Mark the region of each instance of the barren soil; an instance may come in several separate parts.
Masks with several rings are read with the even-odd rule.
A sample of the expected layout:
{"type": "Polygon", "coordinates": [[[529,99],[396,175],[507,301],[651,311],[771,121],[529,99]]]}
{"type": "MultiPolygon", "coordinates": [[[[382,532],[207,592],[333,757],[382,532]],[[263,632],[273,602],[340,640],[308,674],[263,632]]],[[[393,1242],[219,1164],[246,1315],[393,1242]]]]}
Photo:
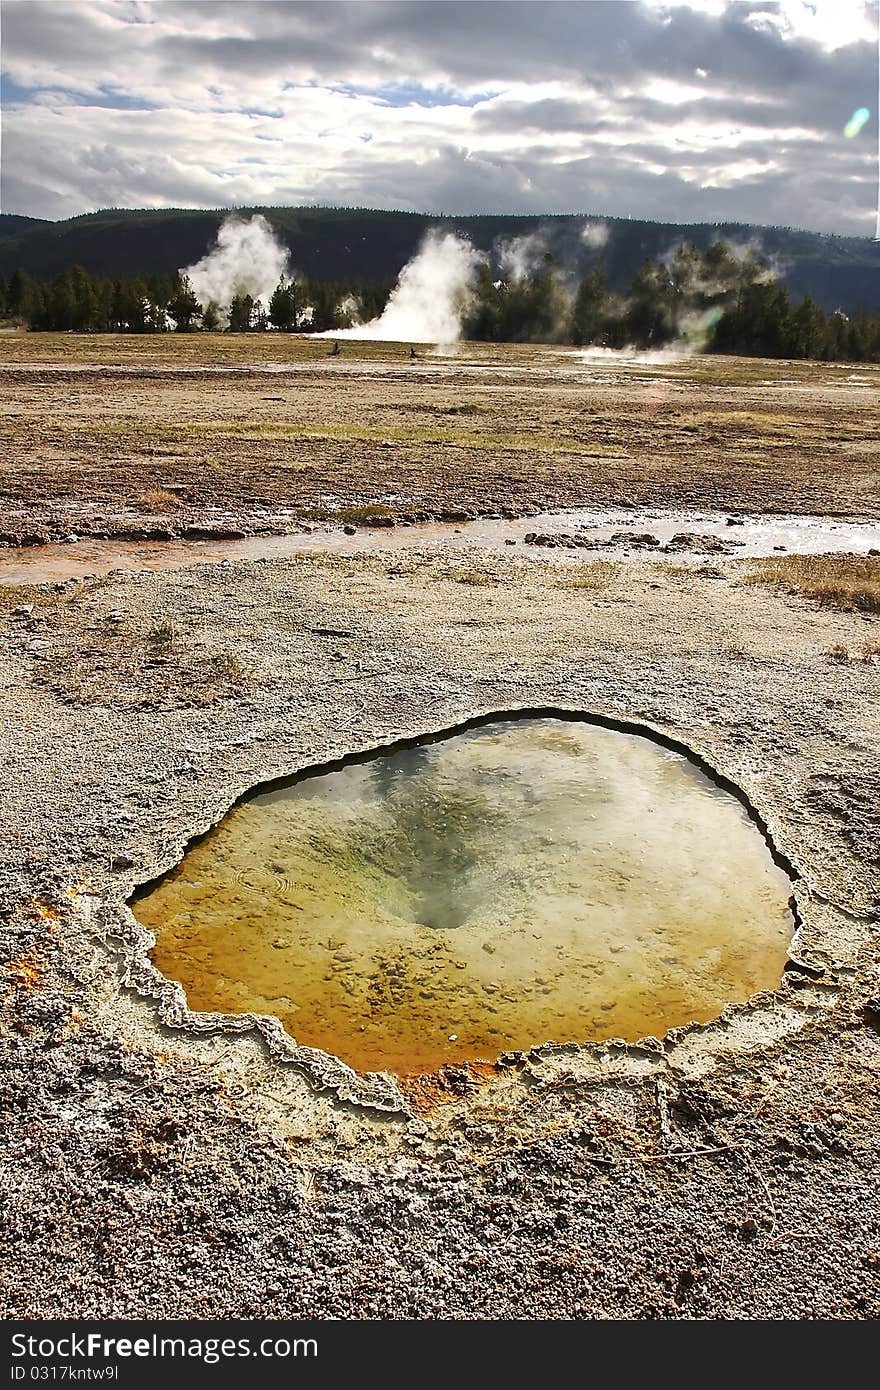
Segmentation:
{"type": "MultiPolygon", "coordinates": [[[[875,1318],[879,1315],[880,787],[877,616],[825,609],[798,595],[743,582],[753,566],[725,555],[687,568],[643,559],[557,562],[497,552],[383,554],[379,547],[349,556],[315,554],[0,590],[2,1018],[2,1311],[7,1317],[606,1318],[875,1318]],[[536,708],[582,711],[649,729],[691,749],[743,790],[793,872],[800,925],[779,989],[731,1004],[717,1021],[635,1044],[563,1041],[427,1077],[366,1076],[291,1039],[273,1020],[189,1014],[181,989],[152,971],[148,939],[125,905],[134,887],[161,872],[249,786],[315,763],[494,712],[536,708]]],[[[141,343],[136,374],[74,375],[111,345],[34,338],[8,345],[4,392],[16,459],[3,484],[15,528],[51,529],[90,502],[109,528],[142,512],[141,490],[191,479],[193,519],[225,507],[247,526],[260,522],[251,497],[306,513],[333,498],[431,510],[657,499],[726,508],[877,515],[868,390],[827,369],[760,363],[673,365],[581,380],[539,353],[434,375],[384,349],[329,391],[325,361],[288,379],[162,376],[141,343]],[[448,429],[551,439],[549,448],[449,443],[446,407],[488,402],[491,415],[452,416],[448,429]],[[207,445],[191,420],[237,422],[226,434],[207,445]],[[325,431],[320,440],[277,437],[286,421],[325,431]],[[785,421],[776,437],[768,424],[731,424],[735,412],[785,421]],[[558,443],[580,432],[608,456],[558,443]],[[367,423],[391,436],[388,450],[363,438],[367,423]],[[797,376],[799,388],[756,383],[797,376]],[[651,413],[648,391],[671,392],[651,413]],[[350,438],[323,437],[347,421],[350,438]],[[411,428],[441,443],[401,438],[411,428]]]]}
{"type": "Polygon", "coordinates": [[[271,335],[99,338],[33,334],[0,339],[0,381],[7,448],[0,478],[0,539],[61,539],[65,534],[159,536],[203,529],[236,534],[296,529],[297,523],[379,503],[396,519],[533,512],[571,506],[661,506],[877,517],[875,399],[880,368],[728,359],[612,361],[552,348],[465,346],[454,356],[409,358],[407,347],[347,341],[339,358],[327,358],[327,343],[271,335]]]}

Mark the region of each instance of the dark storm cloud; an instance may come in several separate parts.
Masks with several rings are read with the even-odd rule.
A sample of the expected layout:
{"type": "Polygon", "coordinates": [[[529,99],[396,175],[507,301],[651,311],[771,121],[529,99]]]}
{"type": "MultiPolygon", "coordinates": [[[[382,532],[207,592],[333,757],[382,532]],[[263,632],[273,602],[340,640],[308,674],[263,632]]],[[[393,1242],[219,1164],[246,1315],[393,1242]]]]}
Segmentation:
{"type": "MultiPolygon", "coordinates": [[[[474,113],[474,123],[478,129],[495,132],[540,131],[547,134],[612,129],[615,125],[615,119],[598,115],[596,103],[588,98],[580,101],[547,99],[531,102],[509,102],[501,106],[489,106],[474,113]]],[[[780,102],[769,102],[744,110],[743,104],[732,99],[706,97],[680,103],[675,112],[677,119],[688,118],[704,125],[710,122],[723,122],[732,127],[739,125],[775,130],[794,121],[793,114],[780,102]]],[[[629,104],[630,115],[643,122],[662,126],[669,120],[669,107],[648,97],[629,104]]]]}
{"type": "Polygon", "coordinates": [[[461,3],[457,0],[386,3],[244,3],[240,0],[45,0],[3,4],[3,62],[10,78],[4,118],[3,209],[56,217],[105,205],[210,204],[295,201],[353,202],[441,211],[591,211],[684,220],[730,219],[793,223],[868,234],[874,209],[873,120],[857,140],[845,140],[842,128],[856,106],[875,106],[876,52],[861,8],[819,0],[816,8],[747,3],[684,6],[628,3],[461,3]]]}

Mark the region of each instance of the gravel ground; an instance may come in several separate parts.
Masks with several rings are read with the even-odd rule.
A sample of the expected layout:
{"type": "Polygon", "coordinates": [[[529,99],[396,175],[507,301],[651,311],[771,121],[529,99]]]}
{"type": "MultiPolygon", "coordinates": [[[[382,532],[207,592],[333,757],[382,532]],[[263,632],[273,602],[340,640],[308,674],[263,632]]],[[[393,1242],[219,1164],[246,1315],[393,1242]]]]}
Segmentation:
{"type": "Polygon", "coordinates": [[[116,572],[103,580],[0,592],[2,943],[2,1310],[6,1317],[533,1318],[874,1318],[880,1315],[878,869],[880,786],[878,666],[856,654],[879,634],[877,618],[819,610],[800,598],[740,583],[747,564],[725,557],[685,570],[640,561],[569,568],[489,552],[431,557],[401,552],[212,565],[157,575],[116,572]],[[304,766],[491,712],[550,706],[639,723],[688,746],[743,790],[794,870],[800,926],[780,989],[732,1005],[718,1021],[637,1044],[553,1045],[427,1078],[359,1077],[340,1062],[296,1045],[268,1020],[188,1015],[180,989],[156,977],[126,900],[134,886],[163,870],[249,786],[304,766]]]}

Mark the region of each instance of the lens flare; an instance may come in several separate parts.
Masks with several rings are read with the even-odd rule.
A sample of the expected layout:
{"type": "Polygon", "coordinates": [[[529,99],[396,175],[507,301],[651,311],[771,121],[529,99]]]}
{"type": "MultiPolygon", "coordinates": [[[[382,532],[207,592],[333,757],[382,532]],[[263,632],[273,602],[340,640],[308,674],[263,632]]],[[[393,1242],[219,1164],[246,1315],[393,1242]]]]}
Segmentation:
{"type": "Polygon", "coordinates": [[[844,135],[848,138],[853,138],[858,135],[862,129],[869,120],[871,114],[869,108],[863,107],[856,110],[847,123],[844,128],[844,135]]]}

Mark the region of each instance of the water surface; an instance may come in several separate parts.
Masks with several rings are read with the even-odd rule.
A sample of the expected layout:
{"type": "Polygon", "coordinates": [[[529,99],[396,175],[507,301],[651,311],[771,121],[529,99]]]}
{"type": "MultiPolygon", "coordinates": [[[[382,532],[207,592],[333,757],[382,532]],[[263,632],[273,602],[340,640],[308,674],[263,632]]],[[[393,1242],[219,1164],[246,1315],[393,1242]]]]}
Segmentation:
{"type": "MultiPolygon", "coordinates": [[[[285,535],[254,536],[238,540],[174,540],[149,542],[81,537],[73,543],[49,543],[37,546],[0,548],[0,585],[19,585],[100,576],[119,568],[155,572],[220,562],[280,559],[313,553],[352,554],[414,550],[429,555],[466,551],[496,550],[507,554],[510,542],[519,547],[514,553],[541,563],[579,564],[594,559],[667,561],[676,565],[700,562],[713,553],[712,542],[723,539],[734,558],[764,558],[781,551],[799,554],[868,553],[880,549],[880,522],[812,516],[743,516],[731,526],[726,513],[660,509],[598,511],[569,509],[512,519],[484,518],[458,524],[430,522],[382,528],[359,526],[354,535],[345,535],[341,525],[323,525],[285,535]],[[638,543],[639,534],[651,533],[662,546],[682,531],[703,538],[706,545],[689,552],[644,549],[638,543]],[[578,539],[579,549],[534,549],[522,543],[529,532],[556,533],[578,539]],[[635,539],[631,550],[624,541],[627,533],[635,539]],[[611,548],[607,547],[611,537],[619,538],[611,548]]],[[[167,515],[154,518],[157,525],[170,525],[167,515]]],[[[143,518],[132,518],[133,524],[142,525],[143,518]]],[[[285,524],[279,514],[275,524],[285,524]]]]}
{"type": "Polygon", "coordinates": [[[298,1042],[330,1051],[360,1070],[427,1071],[444,1062],[484,1059],[539,1043],[663,1034],[669,1027],[716,1016],[726,1003],[778,985],[793,924],[788,902],[792,885],[741,804],[684,757],[641,737],[574,720],[534,718],[498,722],[302,778],[239,803],[214,830],[191,847],[178,867],[134,902],[135,916],[157,936],[153,962],[166,976],[183,982],[191,1009],[274,1013],[298,1042]]]}

